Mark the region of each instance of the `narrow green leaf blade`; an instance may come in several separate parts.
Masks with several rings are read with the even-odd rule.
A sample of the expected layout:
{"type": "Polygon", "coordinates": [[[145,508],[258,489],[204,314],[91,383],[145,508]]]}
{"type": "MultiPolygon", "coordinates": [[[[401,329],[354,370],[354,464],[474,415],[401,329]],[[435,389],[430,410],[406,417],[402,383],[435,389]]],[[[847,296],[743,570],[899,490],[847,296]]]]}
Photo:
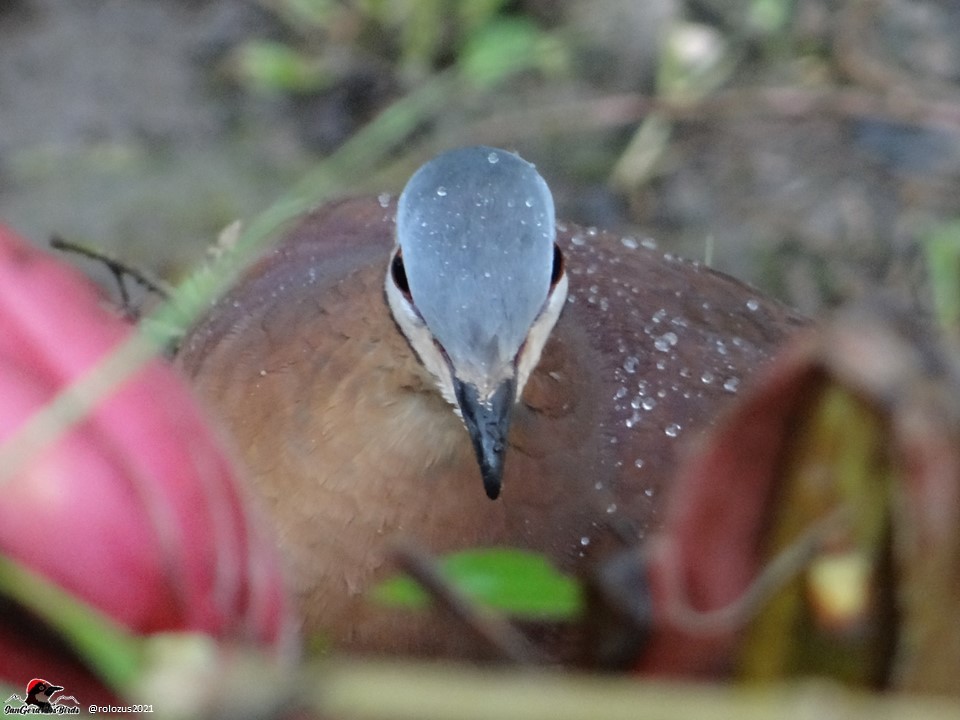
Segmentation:
{"type": "Polygon", "coordinates": [[[141,670],[144,661],[142,641],[105,615],[48,580],[7,557],[0,555],[0,596],[6,596],[29,610],[67,640],[88,664],[108,685],[121,692],[130,686],[141,670]]]}

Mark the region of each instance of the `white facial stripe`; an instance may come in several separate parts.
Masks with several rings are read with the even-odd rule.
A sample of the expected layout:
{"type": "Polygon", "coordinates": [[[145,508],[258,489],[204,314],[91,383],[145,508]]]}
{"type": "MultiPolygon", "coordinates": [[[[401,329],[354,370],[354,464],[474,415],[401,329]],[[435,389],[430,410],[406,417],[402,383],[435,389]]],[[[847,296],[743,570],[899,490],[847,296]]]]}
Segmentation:
{"type": "Polygon", "coordinates": [[[432,334],[409,301],[393,280],[392,273],[389,268],[385,280],[385,288],[389,306],[393,316],[426,369],[434,376],[437,386],[445,400],[459,412],[459,406],[456,399],[449,367],[444,357],[434,342],[432,334]]]}
{"type": "Polygon", "coordinates": [[[562,311],[566,301],[568,290],[568,279],[565,271],[549,296],[545,307],[533,324],[528,334],[527,339],[518,359],[517,368],[517,385],[516,398],[518,402],[528,379],[538,363],[546,342],[562,311]]]}

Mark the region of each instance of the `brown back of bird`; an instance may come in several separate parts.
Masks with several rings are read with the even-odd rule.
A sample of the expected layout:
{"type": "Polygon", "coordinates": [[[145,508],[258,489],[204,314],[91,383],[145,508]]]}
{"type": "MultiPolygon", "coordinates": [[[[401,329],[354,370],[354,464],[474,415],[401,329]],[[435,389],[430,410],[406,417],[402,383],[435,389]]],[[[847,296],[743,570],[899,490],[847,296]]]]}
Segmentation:
{"type": "Polygon", "coordinates": [[[187,336],[177,360],[202,398],[227,429],[274,526],[308,635],[323,635],[336,646],[357,651],[474,654],[474,642],[450,621],[382,609],[364,597],[373,582],[394,571],[387,561],[390,540],[401,535],[436,553],[479,546],[515,546],[544,552],[565,569],[573,569],[643,537],[656,526],[662,498],[681,445],[705,426],[801,319],[741,283],[699,265],[666,256],[638,241],[560,223],[558,241],[565,255],[570,284],[569,300],[517,407],[512,423],[501,499],[486,499],[468,434],[395,325],[384,298],[383,283],[394,238],[394,209],[371,198],[340,201],[313,212],[256,265],[187,336]]]}

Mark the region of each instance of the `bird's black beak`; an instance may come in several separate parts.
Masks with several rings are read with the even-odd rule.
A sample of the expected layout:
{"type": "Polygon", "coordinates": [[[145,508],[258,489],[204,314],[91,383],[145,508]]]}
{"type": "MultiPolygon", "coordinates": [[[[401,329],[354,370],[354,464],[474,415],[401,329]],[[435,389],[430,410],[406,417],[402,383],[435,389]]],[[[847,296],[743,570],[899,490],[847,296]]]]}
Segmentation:
{"type": "Polygon", "coordinates": [[[46,693],[48,696],[58,691],[62,691],[64,688],[61,686],[49,685],[46,693]]]}
{"type": "Polygon", "coordinates": [[[497,389],[488,401],[484,402],[479,399],[476,386],[470,383],[463,383],[454,376],[453,383],[464,422],[470,435],[478,461],[486,493],[490,499],[496,499],[500,494],[509,426],[516,388],[515,380],[511,379],[505,380],[497,389]]]}

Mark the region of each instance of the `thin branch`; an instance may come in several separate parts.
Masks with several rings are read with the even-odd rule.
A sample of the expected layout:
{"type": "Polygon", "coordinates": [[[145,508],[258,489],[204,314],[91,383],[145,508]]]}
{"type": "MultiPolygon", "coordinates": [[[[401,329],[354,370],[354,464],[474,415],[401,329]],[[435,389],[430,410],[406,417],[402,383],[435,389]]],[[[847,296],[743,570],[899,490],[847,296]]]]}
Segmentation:
{"type": "Polygon", "coordinates": [[[435,560],[421,548],[408,541],[397,541],[391,549],[393,557],[400,569],[416,581],[442,609],[448,612],[503,659],[518,664],[540,664],[546,660],[521,632],[501,616],[472,602],[447,582],[440,572],[435,560]]]}
{"type": "Polygon", "coordinates": [[[173,293],[172,287],[160,278],[145,270],[133,266],[104,250],[90,247],[79,242],[67,240],[59,236],[54,235],[50,240],[50,246],[55,249],[76,254],[100,262],[106,266],[117,280],[121,294],[126,303],[129,299],[128,293],[122,279],[126,276],[133,278],[137,283],[149,291],[156,294],[165,300],[169,299],[173,293]]]}
{"type": "Polygon", "coordinates": [[[673,573],[667,579],[670,585],[668,590],[669,596],[664,608],[672,624],[691,632],[704,633],[725,632],[743,627],[757,612],[765,604],[806,569],[839,529],[846,528],[850,521],[850,512],[846,506],[841,506],[814,523],[770,561],[739,598],[727,605],[713,610],[703,611],[692,608],[673,573]]]}

